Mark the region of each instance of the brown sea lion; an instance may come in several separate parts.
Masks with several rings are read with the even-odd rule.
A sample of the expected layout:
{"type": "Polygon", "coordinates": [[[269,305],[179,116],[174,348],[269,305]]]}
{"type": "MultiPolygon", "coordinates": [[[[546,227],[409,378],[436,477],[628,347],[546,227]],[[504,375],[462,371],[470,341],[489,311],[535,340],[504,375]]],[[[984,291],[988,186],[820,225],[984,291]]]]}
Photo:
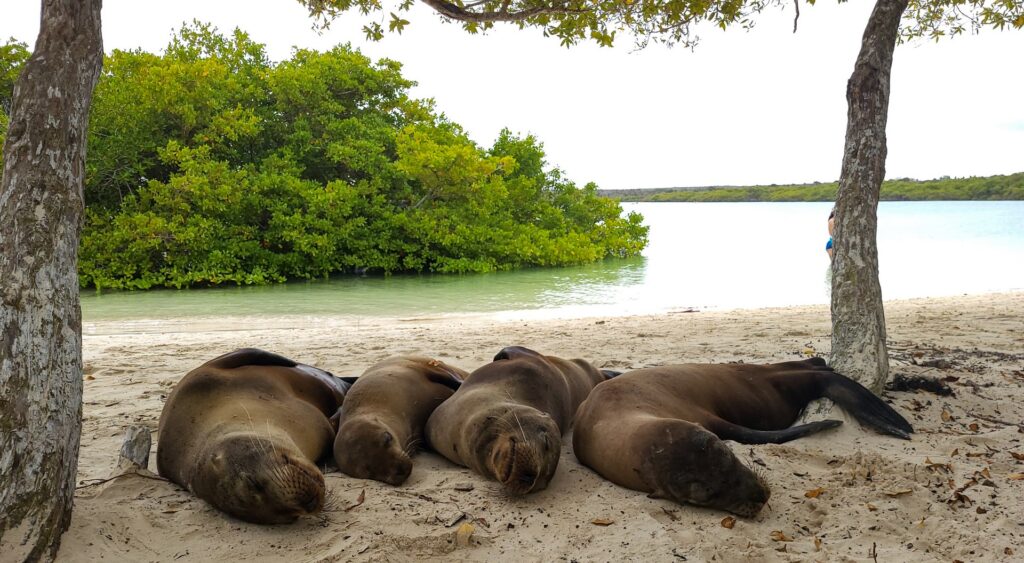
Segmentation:
{"type": "Polygon", "coordinates": [[[158,472],[228,514],[247,521],[264,524],[292,522],[301,515],[317,513],[323,505],[325,490],[323,475],[314,463],[330,452],[335,432],[328,418],[340,407],[350,383],[327,372],[258,349],[241,349],[214,359],[193,370],[177,383],[166,401],[160,418],[157,457],[158,472]]]}
{"type": "Polygon", "coordinates": [[[339,413],[338,430],[333,449],[336,463],[341,471],[353,477],[377,480],[399,486],[407,479],[412,469],[411,456],[422,441],[425,424],[430,414],[459,388],[467,372],[434,359],[417,356],[395,356],[387,359],[371,367],[359,377],[348,392],[339,413]]]}
{"type": "Polygon", "coordinates": [[[771,494],[765,482],[735,456],[721,440],[732,440],[746,444],[781,443],[842,424],[832,419],[791,427],[810,400],[827,396],[862,423],[884,433],[907,439],[913,430],[910,424],[887,404],[859,384],[835,372],[819,357],[807,360],[764,365],[730,364],[688,364],[642,369],[626,373],[597,387],[577,412],[573,441],[575,454],[580,461],[614,483],[678,502],[721,509],[746,517],[756,516],[771,494]]]}
{"type": "Polygon", "coordinates": [[[596,385],[607,378],[584,360],[569,360],[543,355],[523,347],[507,347],[497,354],[492,362],[472,372],[457,392],[434,411],[427,423],[426,433],[429,446],[450,460],[500,482],[507,493],[518,495],[544,489],[554,474],[560,457],[561,435],[570,427],[575,410],[596,385]]]}

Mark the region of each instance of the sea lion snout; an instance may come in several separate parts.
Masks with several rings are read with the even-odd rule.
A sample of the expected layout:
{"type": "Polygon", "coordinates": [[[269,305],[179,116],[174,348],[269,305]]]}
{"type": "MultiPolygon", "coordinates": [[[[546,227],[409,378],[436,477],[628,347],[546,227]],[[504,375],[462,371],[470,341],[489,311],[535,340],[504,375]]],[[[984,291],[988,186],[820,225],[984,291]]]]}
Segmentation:
{"type": "Polygon", "coordinates": [[[505,492],[512,495],[522,495],[545,488],[556,470],[561,447],[560,434],[557,427],[550,418],[538,412],[530,412],[526,409],[518,409],[526,412],[515,413],[511,411],[504,417],[490,419],[496,430],[494,437],[488,449],[487,466],[488,472],[503,485],[505,492]]]}
{"type": "Polygon", "coordinates": [[[378,480],[395,486],[403,484],[411,473],[413,464],[410,455],[416,443],[400,444],[388,427],[381,422],[363,417],[347,419],[340,427],[334,445],[335,462],[344,473],[357,478],[378,480]]]}
{"type": "Polygon", "coordinates": [[[275,524],[294,522],[299,516],[318,513],[324,505],[325,483],[319,469],[303,458],[285,453],[266,455],[275,448],[285,450],[289,445],[276,443],[265,438],[262,443],[255,443],[247,435],[229,438],[213,445],[204,458],[210,462],[198,465],[199,472],[193,480],[194,493],[221,510],[243,520],[260,524],[275,524]]]}

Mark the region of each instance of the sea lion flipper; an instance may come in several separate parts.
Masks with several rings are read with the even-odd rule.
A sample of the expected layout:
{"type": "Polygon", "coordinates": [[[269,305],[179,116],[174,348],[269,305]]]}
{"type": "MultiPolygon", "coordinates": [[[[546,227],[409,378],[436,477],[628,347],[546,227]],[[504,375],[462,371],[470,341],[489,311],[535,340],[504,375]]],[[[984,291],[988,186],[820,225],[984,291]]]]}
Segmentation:
{"type": "Polygon", "coordinates": [[[875,394],[855,381],[837,373],[833,373],[824,386],[824,395],[836,403],[860,422],[880,432],[908,440],[914,431],[910,423],[902,416],[875,394]]]}
{"type": "Polygon", "coordinates": [[[254,348],[242,348],[218,357],[207,363],[208,366],[224,369],[233,369],[241,366],[252,365],[294,367],[299,364],[295,361],[277,354],[254,348]]]}
{"type": "Polygon", "coordinates": [[[724,440],[731,440],[745,444],[764,444],[771,443],[780,444],[841,425],[843,421],[837,420],[824,420],[777,430],[757,430],[731,423],[721,419],[715,419],[705,424],[706,428],[724,440]]]}
{"type": "Polygon", "coordinates": [[[614,370],[604,369],[599,369],[600,373],[607,379],[611,379],[622,374],[624,372],[614,370]]]}
{"type": "Polygon", "coordinates": [[[334,376],[336,377],[350,386],[354,384],[358,379],[359,376],[334,376]]]}
{"type": "Polygon", "coordinates": [[[427,377],[430,381],[444,386],[456,391],[460,388],[463,382],[457,375],[451,372],[443,371],[431,371],[427,373],[427,377]]]}

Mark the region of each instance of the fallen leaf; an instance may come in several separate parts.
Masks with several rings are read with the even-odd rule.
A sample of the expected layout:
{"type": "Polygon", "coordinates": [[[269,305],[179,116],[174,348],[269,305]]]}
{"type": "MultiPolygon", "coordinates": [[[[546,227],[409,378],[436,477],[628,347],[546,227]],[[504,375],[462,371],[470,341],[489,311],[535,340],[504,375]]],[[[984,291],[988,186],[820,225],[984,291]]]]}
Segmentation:
{"type": "Polygon", "coordinates": [[[912,489],[899,489],[901,490],[889,491],[885,492],[886,495],[892,497],[897,497],[908,494],[912,493],[912,489]]]}
{"type": "Polygon", "coordinates": [[[826,492],[826,490],[820,487],[814,489],[806,491],[804,496],[808,498],[816,498],[826,492]]]}
{"type": "Polygon", "coordinates": [[[1006,547],[1004,550],[1004,554],[1007,555],[1013,555],[1014,553],[1013,549],[1009,547],[1006,547]]]}
{"type": "Polygon", "coordinates": [[[469,547],[471,538],[476,528],[468,522],[461,525],[456,532],[456,543],[462,547],[469,547]]]}
{"type": "Polygon", "coordinates": [[[814,538],[815,551],[820,551],[822,544],[822,543],[821,539],[816,536],[814,538]]]}
{"type": "Polygon", "coordinates": [[[363,489],[359,495],[355,504],[354,504],[343,509],[347,512],[361,505],[365,502],[365,489],[363,489]]]}
{"type": "Polygon", "coordinates": [[[870,503],[866,503],[866,506],[869,511],[877,511],[877,507],[874,505],[870,503]]]}
{"type": "Polygon", "coordinates": [[[971,431],[975,432],[979,431],[980,427],[978,423],[971,423],[967,426],[971,431]]]}
{"type": "Polygon", "coordinates": [[[87,375],[84,379],[90,381],[97,379],[95,377],[91,375],[87,375]]]}
{"type": "Polygon", "coordinates": [[[952,418],[952,416],[950,412],[944,409],[941,412],[941,417],[944,422],[949,422],[952,418]]]}
{"type": "Polygon", "coordinates": [[[976,513],[979,514],[984,514],[988,512],[988,510],[980,506],[976,508],[976,513]]]}
{"type": "Polygon", "coordinates": [[[603,518],[599,518],[592,520],[592,524],[600,526],[608,526],[614,523],[614,520],[603,518]]]}
{"type": "Polygon", "coordinates": [[[958,448],[957,448],[950,453],[950,457],[958,456],[959,452],[958,448]]]}
{"type": "Polygon", "coordinates": [[[928,469],[936,472],[940,470],[952,473],[952,469],[950,465],[945,463],[939,463],[931,461],[930,458],[926,457],[925,464],[928,469]]]}
{"type": "Polygon", "coordinates": [[[1024,480],[1024,473],[1012,473],[1007,476],[1011,480],[1024,480]]]}
{"type": "Polygon", "coordinates": [[[792,537],[788,536],[782,531],[777,530],[771,532],[770,536],[773,541],[789,542],[794,541],[792,537]]]}
{"type": "Polygon", "coordinates": [[[1024,453],[1010,452],[1010,454],[1014,459],[1024,461],[1024,453]]]}
{"type": "Polygon", "coordinates": [[[727,529],[732,529],[736,523],[736,519],[731,516],[727,516],[721,520],[721,526],[727,529]]]}
{"type": "Polygon", "coordinates": [[[803,349],[803,353],[805,356],[810,357],[814,356],[815,352],[816,351],[812,348],[808,347],[803,349]]]}
{"type": "Polygon", "coordinates": [[[991,479],[991,474],[988,468],[989,467],[984,467],[979,473],[985,477],[986,478],[991,479]]]}

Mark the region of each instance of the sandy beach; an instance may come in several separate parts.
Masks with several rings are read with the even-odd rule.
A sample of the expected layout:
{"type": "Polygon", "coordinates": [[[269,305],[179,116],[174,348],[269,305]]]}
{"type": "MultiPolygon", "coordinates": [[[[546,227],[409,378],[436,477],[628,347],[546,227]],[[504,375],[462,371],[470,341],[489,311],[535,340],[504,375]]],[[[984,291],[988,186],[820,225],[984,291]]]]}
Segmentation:
{"type": "Polygon", "coordinates": [[[79,482],[72,522],[59,554],[60,561],[400,561],[424,559],[487,561],[1013,561],[1024,556],[1024,292],[886,302],[892,371],[896,374],[938,376],[955,394],[943,397],[926,391],[887,392],[885,396],[918,430],[910,443],[875,434],[850,421],[838,429],[783,445],[731,446],[744,459],[763,470],[774,493],[768,507],[754,519],[737,519],[732,529],[722,526],[726,513],[675,504],[610,484],[576,461],[567,435],[558,471],[548,490],[522,498],[504,498],[492,483],[429,452],[420,453],[410,480],[401,488],[350,478],[329,467],[326,477],[336,507],[322,516],[279,527],[258,526],[229,518],[170,482],[133,475],[96,483],[112,475],[125,427],[139,423],[154,431],[150,469],[154,471],[158,419],[168,391],[188,370],[221,353],[247,346],[263,348],[342,375],[355,375],[389,354],[425,354],[472,371],[504,346],[519,343],[547,354],[588,359],[597,366],[621,370],[682,362],[776,362],[830,352],[829,308],[822,306],[552,320],[498,319],[491,316],[397,318],[231,317],[173,320],[87,322],[84,327],[85,399],[79,482]]]}

